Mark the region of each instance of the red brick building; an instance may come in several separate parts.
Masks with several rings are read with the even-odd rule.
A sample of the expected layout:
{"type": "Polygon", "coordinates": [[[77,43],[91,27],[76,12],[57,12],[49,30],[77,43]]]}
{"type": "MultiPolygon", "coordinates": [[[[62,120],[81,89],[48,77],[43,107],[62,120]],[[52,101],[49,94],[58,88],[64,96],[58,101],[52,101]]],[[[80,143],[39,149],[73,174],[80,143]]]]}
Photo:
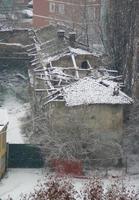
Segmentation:
{"type": "Polygon", "coordinates": [[[13,0],[13,3],[15,3],[19,5],[26,5],[31,1],[29,0],[13,0]]]}
{"type": "Polygon", "coordinates": [[[80,23],[82,23],[85,18],[89,19],[89,21],[93,21],[98,22],[100,19],[101,4],[101,0],[33,0],[33,12],[34,16],[33,19],[33,23],[34,27],[40,27],[48,25],[51,23],[57,23],[57,22],[61,23],[65,23],[73,25],[73,26],[80,25],[80,23]]]}

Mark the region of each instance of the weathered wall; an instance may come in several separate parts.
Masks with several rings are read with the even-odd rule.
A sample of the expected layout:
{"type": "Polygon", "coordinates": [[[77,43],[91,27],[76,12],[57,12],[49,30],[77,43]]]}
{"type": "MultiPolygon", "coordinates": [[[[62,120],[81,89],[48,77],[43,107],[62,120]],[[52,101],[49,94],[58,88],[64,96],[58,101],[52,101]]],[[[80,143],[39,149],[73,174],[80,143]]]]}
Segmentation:
{"type": "Polygon", "coordinates": [[[5,154],[1,157],[0,158],[0,180],[2,178],[5,173],[6,169],[6,154],[5,154]]]}
{"type": "Polygon", "coordinates": [[[3,65],[7,66],[6,65],[12,66],[17,65],[20,67],[22,65],[26,65],[28,61],[28,57],[26,51],[26,50],[24,47],[24,45],[28,45],[34,42],[33,41],[30,37],[29,39],[28,30],[26,29],[16,29],[14,30],[4,31],[0,31],[0,63],[1,67],[3,65]]]}
{"type": "MultiPolygon", "coordinates": [[[[97,57],[92,55],[79,55],[75,56],[76,63],[79,68],[80,66],[81,68],[82,62],[87,61],[89,61],[90,65],[95,68],[100,66],[104,66],[104,62],[103,64],[101,57],[97,57]]],[[[67,68],[74,68],[73,63],[71,56],[65,56],[61,58],[59,60],[53,61],[52,60],[52,65],[55,67],[62,67],[64,68],[64,72],[71,75],[75,76],[75,68],[74,70],[70,70],[67,68]]],[[[86,71],[88,70],[83,70],[81,71],[80,72],[80,78],[84,77],[88,75],[89,75],[90,72],[86,71]]]]}
{"type": "Polygon", "coordinates": [[[10,57],[12,59],[14,57],[18,59],[21,58],[26,59],[28,55],[27,56],[26,49],[24,48],[25,47],[19,44],[14,44],[4,43],[0,43],[0,58],[10,57]]]}
{"type": "Polygon", "coordinates": [[[32,39],[31,40],[28,36],[28,29],[13,29],[15,30],[1,31],[0,32],[0,42],[7,43],[19,43],[24,45],[28,45],[32,43],[33,42],[32,39]]]}
{"type": "MultiPolygon", "coordinates": [[[[103,65],[101,57],[97,57],[92,55],[77,55],[75,58],[77,65],[78,66],[80,67],[83,61],[87,61],[88,60],[92,67],[95,66],[97,67],[103,65]]],[[[59,59],[60,60],[52,61],[53,66],[60,67],[65,67],[63,68],[69,67],[73,67],[73,63],[71,57],[72,56],[65,56],[59,59]]]]}
{"type": "Polygon", "coordinates": [[[22,45],[18,44],[1,43],[0,44],[0,66],[20,66],[18,67],[26,66],[28,63],[29,58],[27,52],[26,54],[26,50],[22,45]]]}
{"type": "Polygon", "coordinates": [[[0,135],[0,178],[3,176],[6,169],[6,154],[7,150],[6,137],[6,133],[5,128],[1,130],[0,135]]]}
{"type": "Polygon", "coordinates": [[[122,130],[123,122],[123,107],[120,105],[94,105],[71,107],[66,107],[64,102],[57,102],[49,104],[49,116],[51,123],[51,125],[55,130],[60,131],[64,131],[66,135],[72,128],[73,133],[77,131],[80,135],[80,132],[86,134],[86,132],[95,132],[99,134],[101,138],[107,140],[108,138],[111,139],[115,139],[119,141],[121,140],[121,136],[119,132],[122,130]]]}
{"type": "MultiPolygon", "coordinates": [[[[122,137],[123,115],[123,110],[122,106],[118,105],[88,105],[73,107],[65,107],[65,102],[54,102],[47,105],[49,115],[47,124],[49,132],[56,137],[58,141],[61,140],[71,146],[71,150],[77,147],[76,151],[77,155],[72,152],[74,156],[80,159],[87,159],[84,157],[84,153],[88,154],[88,157],[92,165],[97,161],[92,159],[98,159],[98,165],[105,165],[107,166],[114,165],[114,166],[118,164],[118,159],[122,158],[123,154],[122,149],[122,137]]],[[[69,151],[68,146],[66,152],[69,151]]]]}

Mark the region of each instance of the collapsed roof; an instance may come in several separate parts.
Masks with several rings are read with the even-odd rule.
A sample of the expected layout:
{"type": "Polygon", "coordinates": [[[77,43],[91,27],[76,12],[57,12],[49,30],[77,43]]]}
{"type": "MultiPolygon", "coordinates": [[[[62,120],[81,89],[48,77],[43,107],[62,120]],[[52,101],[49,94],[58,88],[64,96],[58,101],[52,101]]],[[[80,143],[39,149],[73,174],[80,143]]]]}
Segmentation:
{"type": "Polygon", "coordinates": [[[73,106],[94,104],[130,104],[133,102],[132,99],[125,94],[121,91],[119,89],[117,85],[118,84],[114,82],[106,79],[102,79],[98,78],[99,79],[95,79],[88,77],[86,77],[68,86],[63,88],[62,94],[67,106],[73,106]],[[113,92],[117,89],[117,94],[113,92]]]}
{"type": "Polygon", "coordinates": [[[79,44],[74,40],[75,44],[71,46],[65,37],[65,33],[62,29],[59,33],[60,35],[53,38],[49,32],[52,31],[46,29],[50,35],[51,40],[46,40],[43,44],[42,42],[44,39],[45,35],[43,32],[43,37],[39,38],[38,37],[36,32],[31,34],[34,40],[34,44],[28,50],[29,54],[36,57],[31,62],[31,67],[30,72],[34,74],[30,78],[35,91],[38,96],[43,92],[44,92],[45,97],[41,98],[41,102],[44,98],[43,106],[47,105],[49,102],[56,101],[65,101],[67,106],[75,106],[85,104],[128,104],[132,103],[132,99],[120,91],[121,82],[121,76],[115,76],[116,71],[107,69],[104,63],[103,64],[102,54],[90,51],[87,47],[79,44]],[[39,85],[40,80],[41,84],[39,85]],[[42,41],[39,40],[42,39],[42,41]]]}

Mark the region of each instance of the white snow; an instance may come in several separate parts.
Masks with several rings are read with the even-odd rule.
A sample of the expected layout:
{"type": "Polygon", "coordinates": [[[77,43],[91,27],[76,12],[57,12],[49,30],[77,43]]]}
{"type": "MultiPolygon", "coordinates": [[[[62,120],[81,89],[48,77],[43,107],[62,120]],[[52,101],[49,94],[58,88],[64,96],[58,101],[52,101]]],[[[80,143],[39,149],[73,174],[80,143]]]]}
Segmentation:
{"type": "Polygon", "coordinates": [[[49,74],[51,76],[54,78],[54,76],[57,80],[58,79],[70,80],[71,76],[63,72],[63,69],[59,67],[60,68],[56,67],[58,68],[52,68],[54,69],[50,71],[49,74]]]}
{"type": "Polygon", "coordinates": [[[0,43],[0,45],[10,46],[15,47],[19,47],[24,48],[24,45],[23,45],[19,43],[0,43]]]}
{"type": "MultiPolygon", "coordinates": [[[[5,177],[1,180],[0,185],[0,198],[2,198],[2,200],[7,200],[8,195],[9,196],[11,197],[15,200],[19,200],[21,198],[19,198],[21,194],[28,194],[34,190],[35,189],[39,181],[40,183],[48,180],[45,175],[46,175],[46,171],[43,169],[9,169],[8,172],[5,177]]],[[[128,189],[132,189],[132,185],[137,193],[139,190],[139,175],[133,176],[128,175],[123,177],[122,172],[117,171],[117,175],[115,171],[111,171],[111,172],[108,177],[104,178],[100,176],[101,179],[104,186],[104,190],[106,191],[110,184],[117,180],[118,177],[119,183],[123,183],[128,189]],[[114,174],[117,178],[113,178],[114,174]]],[[[83,196],[81,195],[81,191],[83,192],[86,183],[88,183],[93,176],[90,176],[88,179],[70,178],[69,179],[73,184],[78,192],[80,196],[75,199],[79,200],[83,200],[83,196]]],[[[49,174],[50,176],[53,174],[49,174]]]]}
{"type": "Polygon", "coordinates": [[[88,51],[78,48],[75,48],[69,47],[70,52],[74,54],[81,55],[94,55],[88,51]]]}
{"type": "Polygon", "coordinates": [[[43,170],[41,169],[9,169],[8,172],[5,177],[1,180],[0,185],[0,198],[3,200],[7,200],[7,197],[10,195],[14,200],[18,200],[21,198],[19,198],[22,192],[24,194],[32,192],[34,188],[37,184],[37,182],[43,178],[43,170]]]}
{"type": "Polygon", "coordinates": [[[28,17],[33,17],[33,11],[29,9],[26,9],[21,12],[28,17]]]}
{"type": "Polygon", "coordinates": [[[27,4],[33,6],[33,0],[32,0],[27,4]]]}
{"type": "Polygon", "coordinates": [[[86,77],[86,78],[81,79],[75,83],[72,84],[64,88],[63,87],[63,92],[64,100],[66,101],[66,105],[69,106],[75,106],[85,104],[83,105],[94,104],[130,104],[132,103],[132,99],[125,94],[123,92],[119,91],[119,95],[116,96],[115,94],[113,97],[114,86],[115,88],[115,83],[112,81],[105,81],[105,83],[103,84],[109,83],[108,87],[100,83],[100,79],[95,79],[86,77]]]}
{"type": "Polygon", "coordinates": [[[43,59],[44,63],[46,63],[46,64],[53,61],[59,60],[59,59],[64,57],[65,56],[71,56],[72,54],[77,55],[91,55],[97,57],[101,56],[100,55],[95,53],[92,53],[83,49],[79,48],[75,48],[69,47],[64,49],[66,50],[62,53],[56,54],[58,55],[50,56],[48,55],[47,57],[43,59]]]}
{"type": "Polygon", "coordinates": [[[61,54],[56,55],[52,56],[48,56],[47,54],[47,57],[43,59],[43,61],[46,65],[47,64],[53,61],[56,61],[65,56],[70,55],[69,53],[63,53],[61,54]]]}
{"type": "Polygon", "coordinates": [[[9,123],[7,133],[7,141],[8,143],[12,143],[17,144],[15,143],[21,144],[25,143],[25,139],[27,139],[22,135],[21,130],[21,124],[23,123],[20,119],[25,116],[26,110],[27,110],[27,106],[23,104],[20,103],[16,98],[11,96],[7,96],[7,97],[2,107],[2,108],[6,110],[5,112],[7,113],[7,119],[9,123]]]}
{"type": "Polygon", "coordinates": [[[2,108],[0,108],[0,130],[2,130],[2,129],[8,122],[8,117],[7,110],[2,108]]]}

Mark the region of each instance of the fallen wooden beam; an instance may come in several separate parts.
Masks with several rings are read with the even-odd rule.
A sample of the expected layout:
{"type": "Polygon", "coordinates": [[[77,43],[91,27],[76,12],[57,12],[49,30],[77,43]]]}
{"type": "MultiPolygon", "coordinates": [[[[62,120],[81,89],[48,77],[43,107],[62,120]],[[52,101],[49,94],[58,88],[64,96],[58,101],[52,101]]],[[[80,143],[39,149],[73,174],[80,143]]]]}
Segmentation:
{"type": "Polygon", "coordinates": [[[48,91],[48,89],[35,89],[36,92],[43,92],[48,91]]]}

